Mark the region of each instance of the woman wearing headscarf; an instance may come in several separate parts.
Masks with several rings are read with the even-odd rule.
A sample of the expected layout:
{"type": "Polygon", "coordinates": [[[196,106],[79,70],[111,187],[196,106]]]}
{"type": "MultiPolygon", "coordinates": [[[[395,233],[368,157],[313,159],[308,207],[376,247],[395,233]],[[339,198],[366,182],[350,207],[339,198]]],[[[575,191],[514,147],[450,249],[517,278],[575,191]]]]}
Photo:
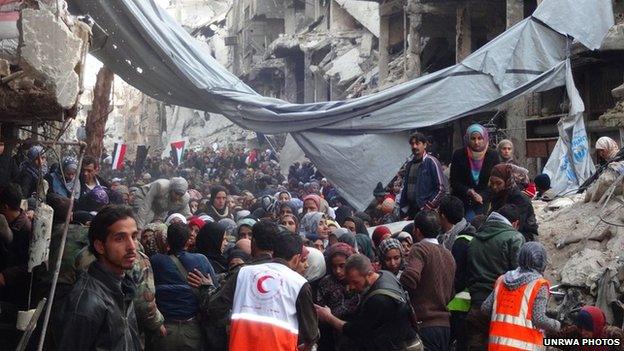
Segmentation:
{"type": "Polygon", "coordinates": [[[606,164],[608,160],[612,159],[616,156],[619,151],[619,147],[616,142],[612,139],[608,137],[602,137],[597,140],[595,147],[597,152],[597,158],[600,165],[606,164]]]}
{"type": "Polygon", "coordinates": [[[387,226],[382,225],[375,228],[373,232],[372,237],[373,243],[375,248],[379,248],[380,243],[385,239],[391,236],[392,234],[390,230],[387,226]]]}
{"type": "Polygon", "coordinates": [[[146,225],[142,232],[139,240],[142,245],[144,249],[145,254],[149,257],[157,253],[164,254],[167,252],[167,225],[163,223],[151,223],[146,225]]]}
{"type": "Polygon", "coordinates": [[[74,189],[78,164],[76,159],[70,155],[62,159],[62,164],[46,176],[46,179],[49,184],[48,194],[57,194],[67,198],[71,196],[72,189],[74,189]]]}
{"type": "Polygon", "coordinates": [[[499,164],[492,169],[489,183],[491,194],[491,211],[497,211],[504,206],[508,204],[512,204],[517,206],[520,214],[520,222],[518,230],[524,235],[526,240],[530,241],[534,240],[534,236],[538,234],[538,226],[531,201],[518,187],[516,183],[517,176],[514,176],[515,169],[520,167],[509,164],[499,164]]]}
{"type": "Polygon", "coordinates": [[[27,157],[20,167],[20,172],[16,181],[20,186],[24,197],[26,198],[30,197],[40,189],[41,189],[39,179],[43,177],[47,172],[44,152],[44,148],[40,145],[35,145],[30,147],[26,155],[27,157]]]}
{"type": "Polygon", "coordinates": [[[479,124],[474,124],[469,126],[464,137],[465,148],[457,149],[453,154],[450,172],[450,183],[452,190],[452,195],[456,196],[463,201],[466,212],[466,217],[469,222],[476,215],[486,212],[489,202],[489,195],[488,182],[491,171],[494,166],[500,162],[496,151],[488,149],[489,141],[487,130],[479,124]]]}
{"type": "Polygon", "coordinates": [[[371,239],[368,234],[356,233],[355,237],[357,245],[357,251],[362,254],[368,257],[372,262],[376,262],[377,258],[373,247],[373,243],[371,239]]]}
{"type": "Polygon", "coordinates": [[[325,257],[323,253],[319,250],[312,247],[308,247],[309,252],[308,257],[308,267],[304,273],[304,277],[308,280],[312,288],[313,293],[315,296],[320,280],[326,275],[326,266],[325,257]]]}
{"type": "Polygon", "coordinates": [[[513,151],[514,153],[514,147],[512,141],[507,139],[503,139],[498,143],[497,148],[498,155],[501,161],[501,163],[506,163],[517,164],[515,163],[513,151]]]}
{"type": "Polygon", "coordinates": [[[578,313],[575,318],[574,325],[563,327],[558,333],[548,333],[547,337],[557,339],[604,339],[619,340],[619,345],[609,346],[588,345],[586,346],[581,345],[575,346],[559,347],[557,348],[563,351],[621,351],[624,347],[624,331],[619,327],[607,325],[605,313],[600,308],[593,306],[584,306],[578,313]]]}
{"type": "Polygon", "coordinates": [[[199,232],[196,239],[195,248],[196,252],[202,254],[207,257],[213,267],[216,274],[222,274],[227,272],[227,261],[224,253],[227,243],[225,237],[226,229],[217,223],[211,222],[204,225],[199,232]]]}
{"type": "Polygon", "coordinates": [[[293,214],[286,214],[280,217],[280,225],[281,225],[285,226],[288,230],[295,234],[299,233],[300,231],[299,224],[299,220],[297,216],[293,214]]]}
{"type": "Polygon", "coordinates": [[[209,202],[206,206],[205,213],[213,218],[217,222],[224,218],[228,218],[233,219],[233,215],[229,211],[227,204],[227,198],[228,194],[227,189],[221,186],[217,185],[211,188],[210,194],[210,198],[209,202]]]}
{"type": "Polygon", "coordinates": [[[311,236],[316,236],[324,242],[324,246],[327,247],[329,234],[329,230],[326,224],[326,218],[324,213],[318,212],[309,212],[302,218],[299,224],[300,234],[308,238],[311,236]]]}
{"type": "MultiPolygon", "coordinates": [[[[612,161],[615,156],[619,153],[619,148],[617,144],[613,139],[606,137],[600,137],[596,143],[596,150],[598,162],[602,165],[606,167],[595,182],[594,181],[586,191],[585,202],[598,202],[612,185],[624,171],[624,160],[618,161],[612,161]]],[[[615,191],[613,195],[617,195],[621,193],[621,190],[619,186],[615,191]]]]}
{"type": "Polygon", "coordinates": [[[547,316],[546,311],[548,301],[550,284],[543,276],[547,261],[547,253],[545,247],[539,242],[528,242],[521,247],[518,257],[518,268],[507,272],[497,279],[493,291],[480,307],[483,312],[491,315],[491,321],[490,325],[488,350],[509,350],[506,346],[514,342],[521,342],[527,345],[526,349],[543,349],[543,331],[550,332],[557,332],[561,326],[560,322],[547,316]],[[527,311],[516,307],[526,305],[527,311]],[[515,322],[508,322],[512,316],[515,322]]]}
{"type": "Polygon", "coordinates": [[[255,219],[247,217],[248,218],[243,218],[238,221],[237,224],[236,239],[237,241],[241,239],[251,239],[252,237],[252,229],[253,225],[257,222],[255,219]]]}
{"type": "MultiPolygon", "coordinates": [[[[320,280],[315,298],[315,302],[319,305],[329,307],[334,315],[342,320],[347,321],[354,317],[358,306],[360,302],[360,296],[352,290],[347,289],[348,284],[344,267],[347,259],[354,254],[353,248],[347,244],[343,243],[338,243],[328,247],[325,253],[326,265],[329,274],[320,280]]],[[[318,351],[333,350],[347,350],[347,340],[329,326],[325,324],[320,324],[321,336],[318,347],[318,351]]]]}
{"type": "Polygon", "coordinates": [[[404,253],[409,253],[413,244],[413,240],[412,235],[404,231],[402,231],[393,236],[401,243],[403,250],[404,253]]]}
{"type": "Polygon", "coordinates": [[[404,269],[403,249],[402,245],[400,241],[394,238],[387,238],[382,241],[378,247],[379,257],[382,269],[389,271],[399,278],[404,269]]]}

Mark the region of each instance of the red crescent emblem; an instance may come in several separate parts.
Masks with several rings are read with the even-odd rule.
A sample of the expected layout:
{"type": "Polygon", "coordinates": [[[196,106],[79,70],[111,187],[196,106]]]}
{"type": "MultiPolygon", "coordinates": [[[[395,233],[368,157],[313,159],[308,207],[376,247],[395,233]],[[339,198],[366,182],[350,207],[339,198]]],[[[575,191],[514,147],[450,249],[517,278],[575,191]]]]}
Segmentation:
{"type": "Polygon", "coordinates": [[[261,293],[265,294],[269,292],[269,291],[264,288],[262,284],[267,280],[269,279],[273,279],[275,278],[269,275],[264,275],[257,280],[257,290],[261,293]]]}

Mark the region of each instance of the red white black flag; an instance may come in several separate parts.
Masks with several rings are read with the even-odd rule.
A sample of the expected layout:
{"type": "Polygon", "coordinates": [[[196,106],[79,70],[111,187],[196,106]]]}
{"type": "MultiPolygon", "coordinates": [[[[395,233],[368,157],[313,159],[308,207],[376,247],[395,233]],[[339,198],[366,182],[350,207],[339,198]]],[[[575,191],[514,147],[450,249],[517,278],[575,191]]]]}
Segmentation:
{"type": "Polygon", "coordinates": [[[117,142],[114,144],[114,148],[112,156],[112,170],[122,170],[124,167],[124,160],[127,149],[127,145],[121,142],[117,142]]]}
{"type": "Polygon", "coordinates": [[[176,166],[180,164],[182,161],[182,159],[185,147],[186,142],[185,140],[181,140],[179,141],[172,142],[170,143],[171,147],[171,156],[173,161],[176,166]]]}

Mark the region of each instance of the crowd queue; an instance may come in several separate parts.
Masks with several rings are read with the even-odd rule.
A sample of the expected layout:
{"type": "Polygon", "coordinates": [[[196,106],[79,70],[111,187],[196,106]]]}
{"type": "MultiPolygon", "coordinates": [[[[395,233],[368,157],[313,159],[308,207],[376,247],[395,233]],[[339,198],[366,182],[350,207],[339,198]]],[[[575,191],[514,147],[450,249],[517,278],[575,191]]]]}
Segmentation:
{"type": "MultiPolygon", "coordinates": [[[[309,162],[291,165],[286,178],[281,174],[275,153],[231,147],[188,152],[181,164],[150,157],[140,169],[129,163],[124,171],[110,172],[105,157],[85,156],[80,167],[75,156],[65,156],[48,168],[46,148],[31,142],[12,155],[0,145],[0,313],[4,320],[49,295],[67,215],[70,219],[45,346],[49,350],[376,350],[542,350],[544,337],[624,338],[621,329],[606,324],[604,311],[590,305],[580,309],[573,324],[564,326],[547,314],[550,284],[543,275],[548,262],[547,251],[541,243],[531,199],[550,200],[554,198],[547,174],[530,179],[527,170],[515,164],[513,144],[505,139],[494,149],[489,147],[488,132],[477,123],[466,130],[465,146],[455,151],[448,167],[427,151],[431,143],[423,133],[413,133],[408,140],[413,155],[387,187],[380,182],[373,192],[374,199],[364,212],[356,212],[309,162]],[[43,201],[54,209],[49,263],[27,270],[34,213],[43,201]],[[390,230],[392,223],[406,221],[401,230],[390,230]]],[[[617,142],[601,138],[596,146],[599,161],[606,162],[618,152],[617,142]]],[[[21,333],[0,329],[0,345],[14,347],[21,333]]],[[[35,345],[41,336],[41,320],[30,343],[35,345]]],[[[624,346],[611,346],[600,349],[621,350],[624,346]]],[[[586,350],[572,345],[571,350],[586,350]]]]}

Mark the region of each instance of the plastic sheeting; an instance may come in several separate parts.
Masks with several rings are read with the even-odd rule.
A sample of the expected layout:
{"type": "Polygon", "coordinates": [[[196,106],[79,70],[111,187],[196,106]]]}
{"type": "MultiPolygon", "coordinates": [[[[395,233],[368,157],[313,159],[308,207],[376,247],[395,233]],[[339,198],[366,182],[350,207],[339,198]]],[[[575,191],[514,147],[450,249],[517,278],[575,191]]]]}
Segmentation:
{"type": "MultiPolygon", "coordinates": [[[[75,0],[74,4],[84,13],[90,14],[104,33],[95,33],[95,37],[104,35],[106,39],[101,46],[95,45],[94,54],[124,80],[154,98],[173,104],[222,114],[242,127],[264,133],[290,133],[306,154],[349,202],[362,210],[372,198],[372,190],[377,182],[387,183],[410,154],[406,131],[426,126],[443,123],[479,112],[490,110],[518,96],[565,85],[570,36],[592,48],[604,37],[613,20],[611,0],[544,0],[533,15],[512,27],[457,65],[376,93],[351,100],[302,104],[294,104],[278,99],[261,96],[221,66],[174,20],[152,0],[75,0]]],[[[581,167],[591,167],[573,164],[578,180],[582,181],[581,167]]],[[[568,80],[568,91],[577,90],[568,80]]],[[[570,143],[562,142],[570,154],[570,143]]]]}

